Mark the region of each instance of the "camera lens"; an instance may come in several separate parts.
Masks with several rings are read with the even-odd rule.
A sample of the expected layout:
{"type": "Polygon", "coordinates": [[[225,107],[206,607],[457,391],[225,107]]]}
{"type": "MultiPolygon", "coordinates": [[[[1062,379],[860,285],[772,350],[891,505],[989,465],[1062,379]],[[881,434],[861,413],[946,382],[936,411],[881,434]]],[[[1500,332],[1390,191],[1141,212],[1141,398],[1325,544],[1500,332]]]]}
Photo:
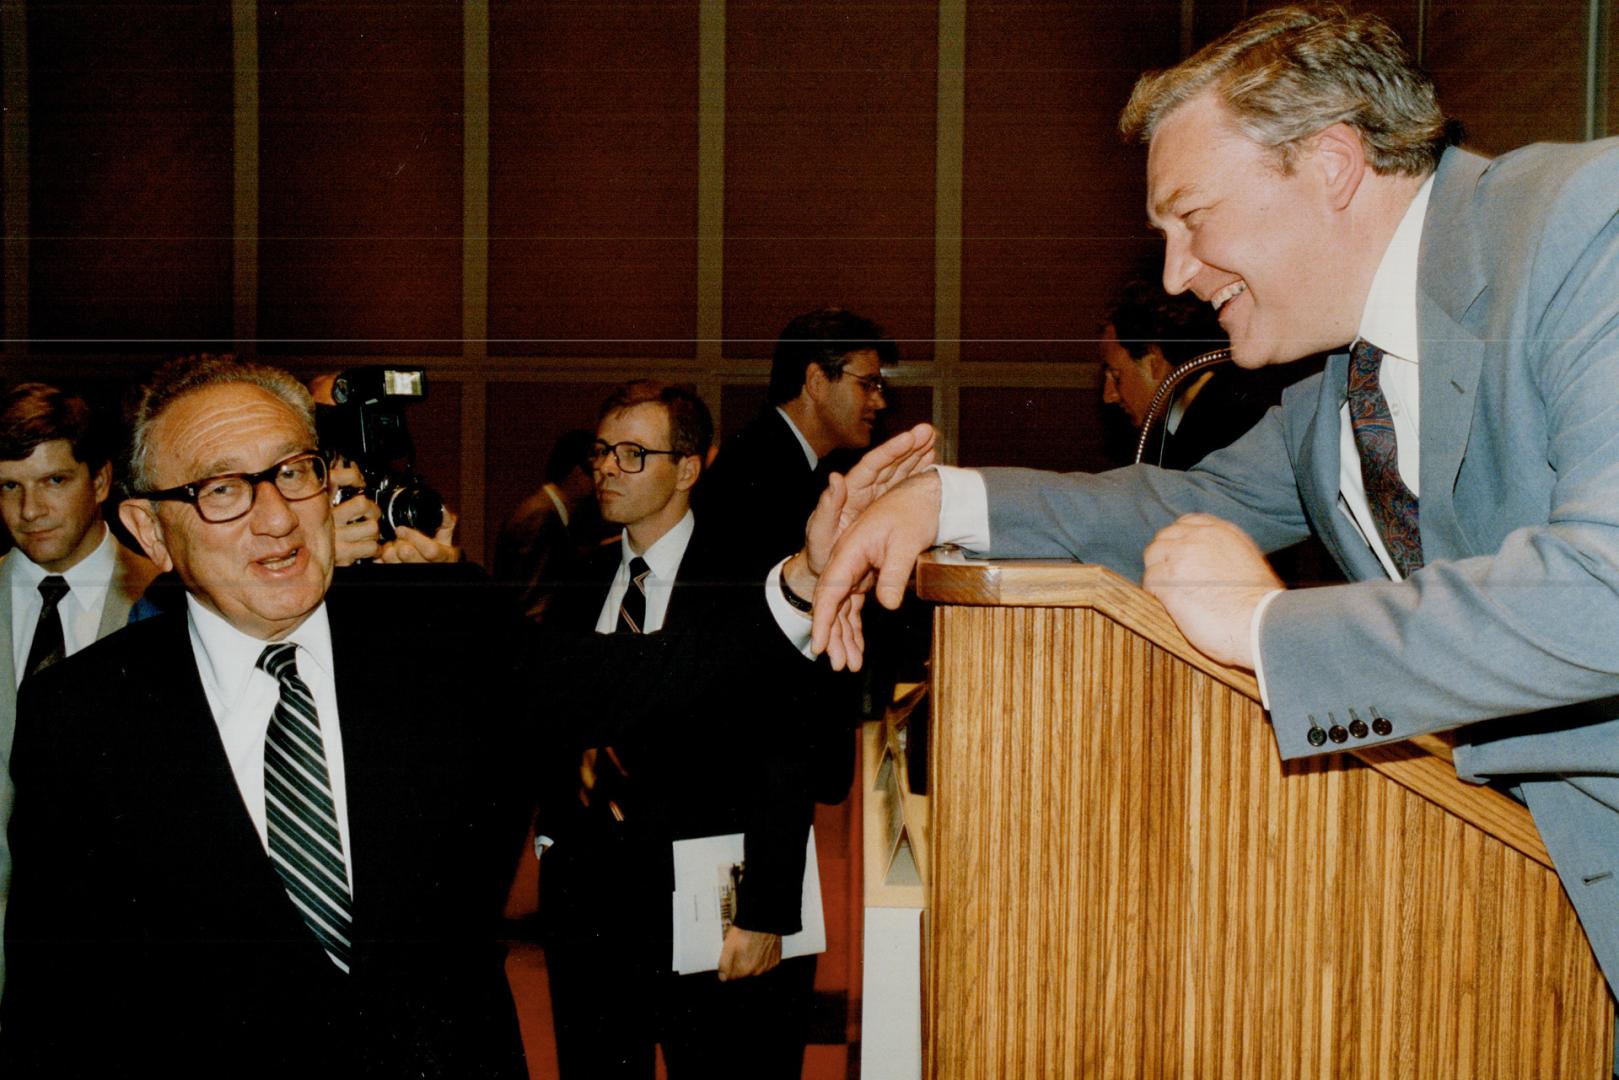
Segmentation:
{"type": "Polygon", "coordinates": [[[377,493],[383,533],[396,534],[400,527],[410,527],[431,536],[440,528],[444,519],[443,501],[436,491],[418,481],[395,482],[377,493]]]}

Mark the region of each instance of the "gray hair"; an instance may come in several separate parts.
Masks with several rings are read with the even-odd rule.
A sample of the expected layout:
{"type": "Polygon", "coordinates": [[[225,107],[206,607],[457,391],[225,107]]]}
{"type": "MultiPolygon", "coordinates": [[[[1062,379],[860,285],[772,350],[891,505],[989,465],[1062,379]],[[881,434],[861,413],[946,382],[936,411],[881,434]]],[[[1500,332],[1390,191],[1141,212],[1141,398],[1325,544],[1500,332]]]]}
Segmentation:
{"type": "Polygon", "coordinates": [[[313,399],[305,387],[290,374],[281,369],[236,359],[233,355],[202,354],[172,360],[161,366],[139,390],[130,414],[131,439],[128,460],[128,481],[132,492],[150,491],[156,486],[151,471],[150,431],[160,416],[179,399],[211,387],[233,384],[245,384],[263,389],[285,403],[305,426],[311,447],[317,444],[313,399]]]}
{"type": "Polygon", "coordinates": [[[1433,171],[1446,145],[1454,141],[1460,127],[1446,122],[1431,79],[1417,68],[1394,29],[1378,15],[1350,13],[1337,4],[1279,7],[1249,18],[1172,69],[1144,74],[1138,81],[1118,125],[1126,138],[1148,143],[1163,120],[1178,107],[1210,90],[1219,96],[1244,136],[1274,151],[1278,168],[1290,173],[1299,143],[1339,121],[1358,130],[1375,173],[1424,176],[1433,171]]]}

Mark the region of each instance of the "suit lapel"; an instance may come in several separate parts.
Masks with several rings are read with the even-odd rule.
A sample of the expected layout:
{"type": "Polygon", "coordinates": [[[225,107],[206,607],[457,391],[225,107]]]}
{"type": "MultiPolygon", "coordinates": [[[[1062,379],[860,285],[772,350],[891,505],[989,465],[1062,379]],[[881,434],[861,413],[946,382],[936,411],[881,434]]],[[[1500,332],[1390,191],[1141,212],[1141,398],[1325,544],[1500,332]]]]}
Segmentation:
{"type": "Polygon", "coordinates": [[[97,633],[97,641],[128,624],[129,612],[156,573],[156,567],[143,557],[128,551],[115,537],[115,564],[113,576],[109,584],[97,633]]]}
{"type": "Polygon", "coordinates": [[[393,829],[390,794],[406,786],[399,777],[388,783],[389,763],[395,756],[387,752],[386,732],[379,730],[386,716],[405,704],[389,700],[390,688],[397,689],[410,680],[373,678],[370,661],[373,654],[363,617],[339,585],[327,593],[327,611],[332,643],[334,687],[338,704],[338,725],[342,741],[350,848],[348,855],[350,882],[358,937],[363,915],[362,904],[382,891],[374,881],[385,869],[374,860],[384,857],[398,857],[398,851],[389,855],[384,839],[393,829]]]}
{"type": "Polygon", "coordinates": [[[321,959],[318,945],[306,930],[265,853],[263,843],[244,804],[198,674],[184,614],[165,615],[163,630],[148,637],[149,648],[131,662],[129,724],[121,728],[131,745],[133,758],[144,763],[129,780],[142,793],[130,803],[132,812],[146,818],[148,849],[159,863],[150,868],[203,926],[257,940],[309,941],[306,963],[321,959]]]}
{"type": "Polygon", "coordinates": [[[8,713],[15,709],[16,674],[13,643],[11,610],[12,602],[13,576],[15,572],[15,559],[0,557],[0,674],[5,680],[0,686],[0,700],[7,702],[8,713]]]}
{"type": "Polygon", "coordinates": [[[1304,506],[1321,508],[1321,517],[1313,523],[1319,535],[1352,580],[1383,576],[1383,570],[1343,506],[1340,494],[1342,409],[1346,396],[1348,353],[1336,353],[1329,356],[1324,369],[1316,411],[1309,424],[1300,452],[1299,475],[1304,506]]]}
{"type": "Polygon", "coordinates": [[[1425,555],[1428,560],[1468,554],[1467,541],[1456,518],[1452,494],[1471,431],[1485,343],[1468,313],[1489,307],[1477,303],[1488,287],[1475,237],[1464,218],[1471,194],[1488,161],[1458,150],[1447,151],[1437,172],[1424,226],[1418,272],[1419,382],[1421,418],[1420,527],[1425,555]]]}

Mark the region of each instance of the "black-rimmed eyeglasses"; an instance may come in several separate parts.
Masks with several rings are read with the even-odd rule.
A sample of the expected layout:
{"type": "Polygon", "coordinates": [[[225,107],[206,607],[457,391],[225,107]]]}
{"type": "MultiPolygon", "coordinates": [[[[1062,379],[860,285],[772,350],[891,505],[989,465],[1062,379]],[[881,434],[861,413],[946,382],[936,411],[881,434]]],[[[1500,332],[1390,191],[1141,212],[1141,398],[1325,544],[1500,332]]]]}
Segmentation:
{"type": "Polygon", "coordinates": [[[873,394],[886,396],[889,392],[890,385],[886,379],[880,375],[874,376],[861,375],[851,371],[845,370],[841,374],[855,380],[861,385],[868,395],[873,394]]]}
{"type": "Polygon", "coordinates": [[[632,474],[642,472],[648,455],[664,455],[678,458],[686,455],[679,451],[651,449],[634,442],[624,441],[609,445],[603,441],[597,441],[587,457],[587,461],[593,468],[598,467],[610,455],[615,458],[618,469],[623,473],[632,474]]]}
{"type": "Polygon", "coordinates": [[[225,523],[246,515],[254,506],[259,485],[271,482],[282,497],[291,503],[326,493],[328,469],[326,459],[316,452],[303,452],[284,459],[258,472],[222,474],[168,489],[132,493],[137,498],[182,501],[191,503],[206,523],[225,523]]]}

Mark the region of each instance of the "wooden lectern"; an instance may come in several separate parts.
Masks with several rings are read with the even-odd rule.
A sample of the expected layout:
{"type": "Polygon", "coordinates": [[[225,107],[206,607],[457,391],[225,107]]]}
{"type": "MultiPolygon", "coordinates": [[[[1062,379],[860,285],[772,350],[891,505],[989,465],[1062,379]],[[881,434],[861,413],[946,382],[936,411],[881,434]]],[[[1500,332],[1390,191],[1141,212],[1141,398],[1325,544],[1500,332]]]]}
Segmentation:
{"type": "Polygon", "coordinates": [[[1281,763],[1251,675],[1215,664],[1188,645],[1156,600],[1108,570],[1069,563],[976,563],[937,553],[918,566],[918,593],[936,602],[924,1072],[937,1080],[1078,1077],[1510,1077],[1609,1078],[1613,1001],[1526,810],[1503,794],[1457,781],[1442,742],[1404,743],[1281,763]]]}

